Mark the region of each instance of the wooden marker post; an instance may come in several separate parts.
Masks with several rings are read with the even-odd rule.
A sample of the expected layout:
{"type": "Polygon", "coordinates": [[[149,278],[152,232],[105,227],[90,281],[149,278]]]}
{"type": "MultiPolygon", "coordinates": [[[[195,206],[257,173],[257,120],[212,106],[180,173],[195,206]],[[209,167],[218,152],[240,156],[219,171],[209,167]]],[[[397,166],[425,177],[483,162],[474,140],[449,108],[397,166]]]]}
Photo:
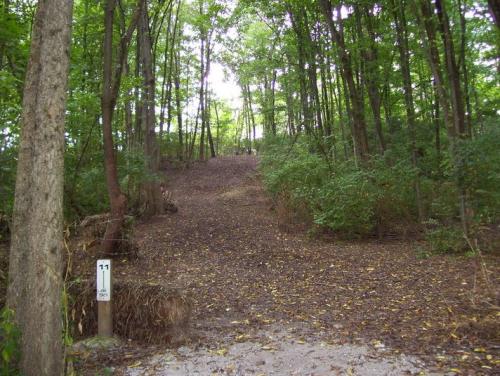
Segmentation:
{"type": "Polygon", "coordinates": [[[113,333],[112,308],[112,304],[111,300],[112,296],[112,272],[111,268],[112,264],[110,259],[102,259],[97,261],[96,287],[98,306],[98,336],[112,337],[113,333]]]}

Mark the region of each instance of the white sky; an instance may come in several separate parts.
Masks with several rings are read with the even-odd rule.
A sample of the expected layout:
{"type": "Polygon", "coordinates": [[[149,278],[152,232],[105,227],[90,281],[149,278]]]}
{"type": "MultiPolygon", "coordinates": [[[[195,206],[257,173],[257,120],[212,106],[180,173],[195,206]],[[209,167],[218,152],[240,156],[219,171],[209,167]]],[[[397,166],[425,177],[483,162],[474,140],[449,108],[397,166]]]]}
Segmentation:
{"type": "Polygon", "coordinates": [[[242,107],[241,91],[232,72],[227,72],[228,75],[225,74],[223,65],[217,62],[211,62],[210,71],[208,79],[209,83],[209,88],[214,92],[216,97],[226,101],[234,110],[242,107]]]}

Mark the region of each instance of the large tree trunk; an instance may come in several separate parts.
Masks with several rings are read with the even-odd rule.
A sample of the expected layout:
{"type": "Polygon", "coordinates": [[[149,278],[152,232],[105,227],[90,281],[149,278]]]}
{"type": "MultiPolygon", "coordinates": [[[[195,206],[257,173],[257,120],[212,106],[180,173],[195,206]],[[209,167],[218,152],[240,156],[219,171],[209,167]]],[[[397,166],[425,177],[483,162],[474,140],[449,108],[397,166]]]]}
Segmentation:
{"type": "Polygon", "coordinates": [[[63,355],[61,309],[63,234],[63,193],[64,129],[69,60],[69,51],[73,2],[69,0],[40,0],[34,23],[30,58],[24,90],[22,125],[13,219],[7,304],[15,313],[15,320],[21,330],[21,372],[25,375],[44,375],[51,376],[63,374],[63,355]]]}

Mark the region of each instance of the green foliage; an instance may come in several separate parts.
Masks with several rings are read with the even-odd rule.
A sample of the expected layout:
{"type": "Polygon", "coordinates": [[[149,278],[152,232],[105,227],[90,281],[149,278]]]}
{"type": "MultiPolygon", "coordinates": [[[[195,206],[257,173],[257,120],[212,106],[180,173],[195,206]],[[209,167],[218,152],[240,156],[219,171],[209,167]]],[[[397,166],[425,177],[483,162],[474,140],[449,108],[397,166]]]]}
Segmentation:
{"type": "Polygon", "coordinates": [[[378,195],[377,187],[374,185],[369,173],[359,170],[348,168],[343,171],[336,172],[330,178],[315,194],[313,204],[313,208],[315,223],[339,232],[350,237],[360,235],[366,235],[373,231],[375,224],[375,211],[378,195]]]}
{"type": "Polygon", "coordinates": [[[404,142],[397,143],[382,156],[373,156],[368,164],[361,168],[357,167],[351,162],[329,162],[314,151],[315,140],[311,140],[304,136],[295,141],[285,138],[266,138],[260,167],[265,185],[270,193],[290,201],[290,207],[306,206],[315,223],[348,237],[371,235],[377,230],[384,232],[404,232],[416,226],[418,221],[415,192],[415,182],[418,175],[420,185],[421,201],[427,221],[425,236],[431,253],[446,253],[463,251],[467,247],[459,223],[458,199],[459,195],[457,181],[461,181],[467,191],[473,230],[481,224],[496,223],[500,218],[500,153],[497,146],[500,135],[500,131],[496,126],[486,127],[474,138],[458,145],[456,153],[465,161],[461,169],[456,168],[447,154],[442,158],[441,174],[435,174],[431,163],[423,164],[425,174],[412,167],[411,162],[404,158],[405,153],[404,142]]]}
{"type": "Polygon", "coordinates": [[[426,231],[425,237],[427,242],[428,251],[432,254],[453,253],[462,252],[466,247],[466,242],[462,230],[454,226],[443,226],[433,221],[429,221],[428,225],[437,226],[430,230],[426,231]]]}
{"type": "Polygon", "coordinates": [[[12,213],[14,198],[15,181],[16,169],[16,161],[17,147],[7,148],[5,151],[0,150],[0,181],[2,182],[0,185],[0,218],[3,214],[9,218],[12,213]]]}
{"type": "MultiPolygon", "coordinates": [[[[378,192],[377,196],[375,212],[377,219],[379,225],[394,226],[398,224],[413,225],[417,217],[418,210],[416,206],[416,200],[414,186],[418,171],[412,167],[411,162],[398,154],[389,152],[384,157],[374,158],[370,168],[372,181],[374,186],[378,192]]],[[[421,190],[425,197],[429,195],[427,187],[428,182],[422,175],[420,178],[421,190]]]]}
{"type": "Polygon", "coordinates": [[[118,167],[120,175],[120,184],[124,193],[128,196],[129,203],[129,207],[133,209],[137,209],[140,197],[140,188],[141,184],[148,181],[152,181],[160,179],[160,177],[155,175],[150,174],[145,166],[146,160],[142,152],[133,150],[131,151],[127,151],[121,154],[118,160],[118,167]]]}
{"type": "Polygon", "coordinates": [[[285,192],[292,193],[294,197],[298,199],[307,198],[311,192],[323,185],[328,175],[328,165],[317,154],[309,153],[307,144],[300,141],[295,144],[289,144],[278,139],[273,142],[269,138],[264,146],[264,150],[260,167],[264,174],[264,182],[267,188],[272,194],[277,195],[285,192]]]}
{"type": "Polygon", "coordinates": [[[0,312],[0,375],[10,376],[11,375],[19,375],[18,364],[20,356],[20,331],[14,323],[13,320],[13,311],[5,307],[0,312]]]}
{"type": "Polygon", "coordinates": [[[500,220],[500,150],[498,141],[500,140],[500,129],[497,124],[492,124],[488,127],[476,137],[468,142],[461,145],[460,152],[466,161],[465,169],[462,172],[466,187],[472,198],[475,211],[475,220],[482,223],[492,223],[500,220]]]}
{"type": "MultiPolygon", "coordinates": [[[[380,114],[386,151],[379,154],[374,115],[367,86],[360,84],[356,94],[362,102],[370,151],[369,161],[361,167],[354,164],[352,104],[339,57],[339,47],[331,44],[325,17],[318,2],[309,1],[243,0],[234,5],[218,0],[150,4],[151,32],[155,37],[156,107],[167,106],[166,116],[172,123],[159,141],[162,158],[174,160],[182,155],[177,129],[177,111],[182,111],[183,150],[194,138],[200,82],[198,39],[211,37],[212,61],[224,64],[224,69],[231,70],[238,85],[247,89],[258,133],[264,134],[261,168],[267,189],[275,196],[286,199],[292,208],[306,208],[315,223],[348,236],[364,236],[413,226],[417,221],[415,182],[419,180],[422,206],[425,218],[434,221],[429,235],[433,243],[446,236],[433,231],[440,226],[453,228],[459,220],[459,188],[465,187],[474,224],[495,223],[500,220],[500,163],[498,115],[500,92],[496,70],[497,33],[484,4],[466,5],[465,51],[461,56],[460,6],[455,0],[447,3],[455,44],[456,60],[466,64],[459,69],[464,90],[470,103],[472,138],[456,142],[447,134],[442,105],[434,94],[432,72],[422,38],[420,23],[409,4],[401,9],[406,15],[405,32],[419,37],[408,39],[408,50],[415,108],[415,138],[408,127],[404,83],[399,61],[392,9],[390,5],[374,8],[366,1],[344,10],[343,23],[346,48],[352,60],[355,77],[362,83],[373,80],[381,96],[380,114]],[[416,167],[411,161],[413,144],[418,152],[416,167]],[[170,66],[169,56],[179,59],[178,69],[170,66]],[[316,105],[321,112],[322,130],[315,115],[316,105]],[[302,134],[296,141],[292,137],[299,129],[302,134]],[[178,92],[174,81],[177,74],[179,86],[178,92]],[[365,61],[369,54],[374,61],[365,61]],[[457,144],[452,153],[450,145],[457,144]]],[[[109,210],[102,147],[101,115],[103,7],[99,2],[86,0],[75,2],[66,126],[65,179],[65,218],[69,220],[109,210]]],[[[35,2],[12,1],[0,4],[0,215],[8,218],[12,214],[23,84],[28,55],[35,2]]],[[[142,76],[136,73],[136,40],[133,36],[122,76],[114,117],[113,132],[121,188],[128,195],[130,209],[138,208],[141,182],[161,178],[146,173],[139,117],[142,76]]],[[[211,129],[218,155],[233,154],[248,146],[246,111],[218,98],[217,87],[210,81],[210,115],[211,129]]],[[[114,57],[118,59],[117,46],[137,3],[126,0],[117,10],[113,40],[114,57]]],[[[193,158],[199,151],[199,120],[193,158]]],[[[252,140],[252,148],[260,151],[260,140],[252,140]]],[[[440,43],[438,53],[444,54],[440,43]]]]}
{"type": "Polygon", "coordinates": [[[382,158],[374,158],[372,165],[364,169],[357,168],[352,162],[338,163],[332,166],[317,154],[311,152],[312,148],[305,138],[291,144],[279,138],[266,140],[260,167],[266,187],[274,195],[289,198],[295,205],[299,203],[305,204],[313,216],[315,223],[348,237],[365,236],[373,233],[382,222],[386,227],[401,222],[409,224],[414,222],[415,212],[412,184],[416,173],[404,159],[391,166],[382,158]]]}

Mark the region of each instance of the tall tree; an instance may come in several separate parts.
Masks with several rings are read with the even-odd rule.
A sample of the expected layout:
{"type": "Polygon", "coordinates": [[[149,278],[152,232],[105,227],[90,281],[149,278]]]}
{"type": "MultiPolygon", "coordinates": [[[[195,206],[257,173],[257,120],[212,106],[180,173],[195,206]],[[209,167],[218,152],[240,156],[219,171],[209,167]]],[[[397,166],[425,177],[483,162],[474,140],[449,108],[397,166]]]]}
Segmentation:
{"type": "Polygon", "coordinates": [[[17,173],[11,244],[8,295],[7,305],[15,311],[15,320],[21,331],[21,372],[26,375],[45,375],[50,376],[63,374],[63,357],[61,303],[63,238],[63,193],[64,129],[68,75],[72,12],[73,2],[69,0],[44,0],[39,2],[33,27],[30,57],[24,90],[21,140],[17,173]]]}
{"type": "Polygon", "coordinates": [[[105,7],[104,22],[105,26],[103,48],[103,90],[101,102],[103,126],[103,131],[105,167],[107,186],[110,203],[110,219],[102,243],[102,250],[106,253],[112,252],[117,242],[120,238],[124,219],[127,209],[127,199],[121,190],[119,183],[114,144],[112,127],[114,111],[118,97],[122,75],[122,71],[125,64],[129,44],[137,24],[138,17],[140,13],[140,2],[136,10],[125,34],[121,37],[118,56],[118,61],[113,72],[113,40],[114,16],[116,5],[116,0],[107,0],[105,7]]]}
{"type": "Polygon", "coordinates": [[[343,24],[340,7],[337,11],[336,20],[339,24],[339,27],[336,26],[333,14],[332,5],[330,0],[320,0],[319,3],[332,36],[332,39],[336,44],[343,76],[347,84],[346,88],[352,109],[352,124],[355,153],[362,162],[367,160],[369,156],[369,148],[364,111],[363,99],[359,89],[359,85],[356,85],[352,59],[350,54],[346,47],[343,34],[343,24]]]}
{"type": "Polygon", "coordinates": [[[144,215],[149,216],[163,213],[163,207],[159,182],[154,178],[159,172],[160,155],[155,130],[155,79],[153,69],[153,60],[151,38],[149,27],[149,21],[147,5],[147,0],[142,0],[140,4],[140,12],[138,30],[140,42],[140,57],[144,83],[143,88],[142,104],[144,137],[144,153],[146,160],[146,165],[149,175],[154,177],[144,183],[144,215]]]}
{"type": "MultiPolygon", "coordinates": [[[[397,43],[399,52],[401,72],[403,80],[403,84],[406,114],[410,143],[412,166],[417,170],[419,164],[417,147],[416,142],[416,129],[415,108],[413,98],[413,92],[410,69],[410,56],[408,44],[408,32],[406,26],[406,19],[404,2],[395,3],[395,0],[391,0],[391,6],[393,10],[393,15],[396,28],[397,43]]],[[[416,175],[414,186],[419,221],[422,221],[424,216],[421,198],[421,191],[419,175],[416,175]]]]}

